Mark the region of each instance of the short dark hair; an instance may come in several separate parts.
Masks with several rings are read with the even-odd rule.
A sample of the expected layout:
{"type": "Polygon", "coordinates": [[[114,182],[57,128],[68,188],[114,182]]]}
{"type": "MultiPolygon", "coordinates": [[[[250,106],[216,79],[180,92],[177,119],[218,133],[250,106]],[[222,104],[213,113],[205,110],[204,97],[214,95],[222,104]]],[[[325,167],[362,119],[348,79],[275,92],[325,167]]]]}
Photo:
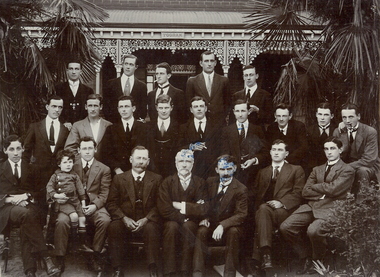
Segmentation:
{"type": "Polygon", "coordinates": [[[251,65],[245,65],[243,68],[243,72],[246,70],[250,69],[254,69],[257,70],[256,67],[257,66],[251,65]]]}
{"type": "Polygon", "coordinates": [[[50,105],[52,99],[53,100],[61,100],[63,101],[62,97],[61,97],[57,95],[53,95],[49,96],[46,102],[46,105],[50,105]]]}
{"type": "Polygon", "coordinates": [[[277,139],[273,141],[271,145],[277,145],[283,143],[285,146],[285,150],[288,151],[289,151],[288,149],[288,145],[285,141],[280,139],[277,139]]]}
{"type": "Polygon", "coordinates": [[[149,150],[145,147],[141,145],[138,145],[134,147],[131,151],[131,156],[133,156],[134,152],[137,150],[147,150],[148,152],[148,158],[149,156],[149,150]]]}
{"type": "Polygon", "coordinates": [[[70,151],[72,150],[66,149],[62,149],[64,150],[60,150],[57,154],[56,159],[58,165],[59,165],[64,157],[68,157],[69,160],[71,160],[75,161],[75,156],[74,152],[70,151]]]}
{"type": "Polygon", "coordinates": [[[243,99],[236,99],[238,100],[234,101],[233,105],[233,109],[235,109],[235,106],[238,105],[242,104],[246,104],[247,108],[248,111],[250,108],[250,106],[248,102],[243,99]]]}
{"type": "Polygon", "coordinates": [[[8,136],[4,139],[3,146],[3,148],[6,149],[10,146],[11,143],[15,141],[19,141],[23,147],[23,142],[20,136],[19,136],[15,134],[12,134],[8,136]]]}
{"type": "Polygon", "coordinates": [[[161,63],[160,63],[156,65],[156,69],[158,68],[162,68],[166,69],[166,73],[169,74],[173,73],[172,72],[171,67],[167,62],[163,62],[161,63]]]}
{"type": "Polygon", "coordinates": [[[80,149],[81,142],[85,142],[92,141],[95,149],[97,146],[97,144],[94,138],[89,136],[85,136],[81,138],[80,137],[79,147],[80,149]]]}
{"type": "Polygon", "coordinates": [[[200,57],[200,61],[203,61],[203,56],[206,55],[212,55],[216,56],[215,53],[214,53],[209,50],[206,51],[202,52],[204,53],[201,53],[200,57]]]}
{"type": "Polygon", "coordinates": [[[135,65],[138,65],[138,60],[137,56],[136,56],[132,54],[128,54],[124,56],[123,55],[122,62],[123,64],[127,58],[135,59],[135,65]]]}
{"type": "Polygon", "coordinates": [[[292,114],[292,109],[290,105],[285,103],[280,103],[275,107],[274,111],[276,112],[277,109],[287,109],[289,112],[289,114],[292,114]]]}
{"type": "Polygon", "coordinates": [[[224,155],[219,156],[216,161],[216,165],[222,160],[226,161],[228,163],[234,163],[234,165],[235,165],[239,164],[237,163],[237,159],[233,156],[228,154],[224,154],[224,155]]]}
{"type": "Polygon", "coordinates": [[[204,101],[206,105],[206,101],[203,97],[199,96],[194,96],[190,101],[190,107],[191,107],[193,102],[196,101],[204,101]]]}
{"type": "Polygon", "coordinates": [[[345,103],[347,104],[343,104],[341,107],[341,110],[351,110],[351,109],[355,110],[356,115],[359,115],[360,113],[359,108],[356,104],[352,103],[345,103]]]}
{"type": "Polygon", "coordinates": [[[123,95],[119,97],[118,100],[118,104],[121,100],[122,101],[130,100],[132,105],[132,106],[136,106],[135,102],[132,96],[128,95],[123,95]]]}
{"type": "Polygon", "coordinates": [[[87,100],[99,100],[101,106],[103,103],[103,99],[102,95],[98,94],[90,94],[89,96],[88,94],[87,100]]]}
{"type": "Polygon", "coordinates": [[[334,112],[332,106],[332,104],[328,102],[321,102],[323,103],[319,103],[317,106],[317,110],[318,108],[323,109],[329,109],[332,115],[334,112]]]}
{"type": "Polygon", "coordinates": [[[79,64],[81,69],[82,69],[82,63],[78,60],[69,60],[71,61],[67,62],[66,66],[67,70],[69,68],[69,64],[71,63],[75,63],[79,64]]]}
{"type": "Polygon", "coordinates": [[[336,137],[332,136],[329,137],[325,140],[323,144],[327,143],[328,142],[332,142],[336,144],[338,148],[342,148],[343,146],[343,144],[341,140],[336,137]]]}
{"type": "Polygon", "coordinates": [[[156,103],[154,104],[158,105],[160,103],[169,103],[171,107],[172,106],[173,106],[172,98],[168,95],[162,94],[164,95],[159,95],[156,100],[156,103]]]}

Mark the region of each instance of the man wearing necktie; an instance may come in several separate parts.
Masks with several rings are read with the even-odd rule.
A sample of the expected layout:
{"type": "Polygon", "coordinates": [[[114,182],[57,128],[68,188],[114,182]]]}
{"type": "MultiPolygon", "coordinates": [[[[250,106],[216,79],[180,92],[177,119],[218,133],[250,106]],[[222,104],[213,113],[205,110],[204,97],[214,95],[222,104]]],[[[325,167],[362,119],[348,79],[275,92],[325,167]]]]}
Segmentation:
{"type": "Polygon", "coordinates": [[[94,93],[92,88],[89,87],[80,82],[80,76],[82,73],[82,64],[77,61],[70,61],[67,65],[66,71],[68,80],[55,86],[56,94],[62,98],[64,102],[64,105],[60,120],[70,129],[72,124],[77,121],[84,119],[87,115],[85,108],[86,101],[89,95],[94,93]]]}
{"type": "Polygon", "coordinates": [[[175,87],[169,83],[169,81],[172,75],[172,71],[170,65],[165,62],[156,65],[155,76],[156,76],[157,88],[156,88],[148,93],[148,110],[150,121],[154,122],[158,116],[156,106],[156,101],[160,95],[168,95],[172,99],[173,105],[173,110],[170,117],[180,124],[185,123],[187,119],[187,113],[185,105],[185,95],[183,91],[175,87]]]}
{"type": "Polygon", "coordinates": [[[162,181],[162,176],[146,170],[150,161],[149,156],[149,152],[144,146],[137,146],[131,151],[130,161],[133,168],[125,172],[114,177],[107,202],[107,209],[112,217],[112,221],[108,229],[109,249],[111,263],[114,270],[113,277],[120,277],[124,276],[123,271],[124,243],[125,239],[130,240],[138,238],[144,240],[144,247],[147,258],[147,262],[151,277],[158,277],[158,268],[162,223],[156,205],[158,189],[162,181]]]}
{"type": "Polygon", "coordinates": [[[308,147],[309,151],[307,157],[307,167],[306,176],[310,173],[314,167],[326,162],[326,156],[323,149],[323,145],[328,136],[332,136],[333,132],[336,128],[336,124],[332,120],[334,117],[333,110],[334,110],[330,103],[325,102],[318,104],[316,113],[317,123],[307,126],[307,135],[308,147]]]}
{"type": "Polygon", "coordinates": [[[164,180],[159,188],[157,206],[161,215],[164,219],[163,238],[162,246],[165,257],[163,260],[163,270],[164,276],[190,276],[192,267],[193,250],[195,239],[195,235],[201,218],[203,218],[207,210],[205,203],[205,181],[192,173],[194,161],[193,151],[187,149],[183,149],[178,152],[175,158],[177,172],[164,180]]]}
{"type": "Polygon", "coordinates": [[[289,153],[286,142],[280,140],[275,140],[272,144],[270,152],[273,164],[260,170],[257,176],[254,189],[256,213],[255,218],[256,223],[254,237],[253,259],[252,264],[252,276],[261,276],[263,270],[268,270],[272,268],[272,253],[277,250],[272,248],[272,237],[274,232],[280,225],[302,202],[301,192],[305,183],[305,175],[302,167],[296,165],[288,164],[285,160],[289,153]]]}
{"type": "Polygon", "coordinates": [[[303,262],[303,267],[296,274],[309,274],[316,273],[312,260],[322,260],[325,254],[327,245],[326,240],[326,235],[330,230],[323,226],[323,222],[331,215],[331,210],[334,206],[334,201],[346,199],[347,194],[350,190],[354,180],[355,170],[349,165],[343,162],[340,158],[343,148],[343,142],[334,137],[329,137],[324,144],[324,151],[327,158],[327,163],[314,167],[302,191],[302,196],[308,203],[301,206],[281,224],[280,230],[284,238],[295,250],[303,262]]]}
{"type": "Polygon", "coordinates": [[[343,147],[342,160],[355,169],[355,180],[352,189],[352,193],[357,194],[360,188],[360,182],[369,182],[372,180],[380,181],[380,159],[378,155],[378,150],[379,144],[377,131],[372,127],[361,122],[360,121],[361,118],[358,106],[351,103],[349,103],[342,106],[341,111],[342,120],[345,126],[342,130],[338,128],[334,130],[334,136],[338,137],[343,143],[343,147]]]}
{"type": "Polygon", "coordinates": [[[208,242],[212,241],[222,245],[226,245],[224,275],[228,277],[236,276],[236,272],[239,268],[240,241],[243,236],[243,224],[247,216],[248,212],[247,196],[248,192],[246,187],[236,179],[233,176],[237,168],[237,161],[233,156],[227,155],[222,155],[217,160],[217,165],[215,169],[218,176],[208,178],[207,183],[207,197],[206,202],[207,208],[207,213],[199,224],[196,240],[193,261],[193,276],[205,276],[205,259],[208,254],[208,242]]]}

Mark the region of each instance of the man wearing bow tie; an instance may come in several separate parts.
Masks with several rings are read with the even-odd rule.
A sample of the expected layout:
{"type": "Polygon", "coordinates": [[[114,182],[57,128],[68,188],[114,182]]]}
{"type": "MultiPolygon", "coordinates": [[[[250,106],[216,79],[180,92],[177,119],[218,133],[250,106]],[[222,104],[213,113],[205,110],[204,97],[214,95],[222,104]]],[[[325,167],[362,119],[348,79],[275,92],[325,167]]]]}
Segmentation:
{"type": "Polygon", "coordinates": [[[326,236],[329,231],[323,226],[323,222],[330,216],[335,200],[344,200],[349,191],[354,180],[355,171],[351,166],[346,164],[339,158],[343,150],[343,145],[341,141],[334,137],[329,137],[324,144],[324,151],[327,158],[327,162],[319,166],[315,167],[307,180],[302,192],[302,197],[307,200],[307,204],[302,205],[281,224],[280,230],[285,240],[289,242],[303,262],[303,268],[296,273],[299,274],[309,274],[316,273],[313,266],[312,260],[322,260],[326,251],[326,236]],[[308,228],[305,234],[305,228],[308,228]]]}
{"type": "Polygon", "coordinates": [[[157,65],[155,74],[157,83],[157,88],[152,91],[148,92],[148,112],[150,121],[154,122],[158,116],[156,106],[156,101],[160,95],[168,95],[172,99],[173,105],[173,110],[170,117],[180,124],[185,123],[187,118],[187,112],[185,108],[185,96],[183,91],[175,87],[169,83],[169,79],[170,79],[172,75],[172,71],[170,65],[164,62],[157,65]]]}
{"type": "Polygon", "coordinates": [[[56,94],[62,98],[64,103],[62,114],[60,119],[62,123],[70,129],[72,124],[77,121],[84,119],[88,115],[85,106],[88,96],[93,93],[93,89],[85,85],[80,82],[80,76],[82,73],[82,64],[76,61],[72,61],[67,64],[67,69],[66,69],[68,81],[58,84],[55,88],[56,94]]]}
{"type": "Polygon", "coordinates": [[[347,163],[356,170],[355,179],[352,189],[352,193],[357,194],[360,187],[360,182],[368,182],[375,179],[380,180],[380,159],[378,155],[378,138],[377,131],[372,127],[360,122],[360,113],[356,104],[349,103],[341,107],[341,114],[343,122],[345,126],[342,131],[338,128],[334,130],[334,136],[338,137],[343,143],[343,147],[342,160],[347,163]]]}

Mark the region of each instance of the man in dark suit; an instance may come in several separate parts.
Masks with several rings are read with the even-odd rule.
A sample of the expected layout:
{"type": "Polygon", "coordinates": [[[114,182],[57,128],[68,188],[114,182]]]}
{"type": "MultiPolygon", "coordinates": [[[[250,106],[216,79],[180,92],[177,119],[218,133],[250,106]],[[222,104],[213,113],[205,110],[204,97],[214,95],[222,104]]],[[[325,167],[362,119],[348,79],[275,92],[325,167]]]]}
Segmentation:
{"type": "Polygon", "coordinates": [[[218,176],[207,179],[207,199],[206,197],[208,211],[204,218],[199,224],[196,239],[193,262],[193,276],[205,276],[205,255],[207,255],[207,242],[213,240],[217,242],[223,242],[226,246],[224,276],[229,277],[236,276],[236,271],[239,267],[239,262],[240,240],[243,234],[242,225],[248,213],[247,202],[247,196],[248,192],[245,186],[232,176],[236,170],[237,166],[235,158],[229,155],[223,155],[218,158],[216,170],[218,176]]]}
{"type": "Polygon", "coordinates": [[[186,87],[186,105],[190,107],[191,99],[195,96],[201,96],[207,101],[207,118],[214,124],[221,126],[226,125],[226,118],[230,108],[231,98],[228,78],[217,74],[213,71],[217,62],[215,56],[215,54],[209,51],[206,51],[201,54],[200,65],[203,70],[203,72],[194,77],[188,79],[186,87]]]}
{"type": "Polygon", "coordinates": [[[104,161],[111,169],[114,174],[120,174],[130,169],[131,168],[130,159],[131,150],[136,146],[139,145],[147,146],[147,131],[145,123],[135,120],[134,115],[136,108],[134,100],[131,96],[121,96],[119,99],[117,108],[121,117],[118,122],[107,128],[104,137],[104,146],[100,155],[104,161]]]}
{"type": "Polygon", "coordinates": [[[332,107],[330,103],[324,102],[326,103],[320,103],[317,107],[316,117],[317,119],[317,124],[310,125],[307,129],[307,134],[308,146],[309,152],[307,156],[307,160],[308,164],[307,169],[307,175],[311,172],[314,167],[322,164],[326,162],[326,156],[323,149],[324,147],[324,141],[328,138],[326,137],[332,136],[334,129],[335,131],[336,125],[332,120],[334,116],[332,107]]]}
{"type": "Polygon", "coordinates": [[[171,68],[169,64],[164,62],[157,65],[155,74],[156,76],[156,80],[158,85],[156,89],[148,93],[148,110],[150,121],[154,121],[157,119],[158,115],[157,116],[156,102],[159,95],[168,95],[172,99],[173,105],[173,110],[170,117],[180,124],[185,123],[187,118],[187,113],[185,107],[185,96],[183,91],[175,87],[168,82],[172,74],[171,68]]]}
{"type": "Polygon", "coordinates": [[[134,76],[135,71],[138,67],[138,61],[136,56],[132,55],[127,55],[123,57],[122,63],[123,71],[121,77],[109,80],[105,87],[103,91],[104,103],[104,107],[103,111],[106,119],[111,122],[116,123],[120,117],[116,111],[118,104],[118,99],[123,95],[128,96],[132,96],[135,101],[136,105],[136,110],[134,114],[136,120],[145,120],[147,113],[147,88],[146,84],[139,80],[134,76]]]}
{"type": "Polygon", "coordinates": [[[63,100],[64,104],[62,114],[59,120],[63,123],[68,124],[70,130],[72,124],[77,121],[84,119],[87,115],[85,108],[86,100],[89,95],[94,93],[91,88],[81,83],[79,79],[82,72],[82,64],[76,61],[72,61],[67,64],[67,75],[68,81],[59,84],[55,86],[56,95],[60,96],[63,100]]]}
{"type": "Polygon", "coordinates": [[[151,154],[150,155],[153,162],[153,171],[164,178],[175,173],[175,167],[174,159],[178,149],[178,141],[179,127],[177,122],[172,118],[171,113],[173,110],[173,102],[169,95],[160,95],[156,101],[156,109],[158,113],[158,117],[153,121],[148,123],[148,148],[151,154]]]}
{"type": "Polygon", "coordinates": [[[82,120],[75,122],[70,132],[65,144],[65,149],[69,149],[73,152],[78,156],[78,151],[80,139],[87,136],[94,138],[97,145],[97,150],[95,153],[95,158],[100,161],[102,161],[100,154],[102,151],[103,141],[103,137],[108,126],[112,125],[112,123],[100,117],[100,112],[103,106],[102,101],[102,95],[92,94],[88,96],[85,108],[88,114],[86,118],[82,120]]]}
{"type": "Polygon", "coordinates": [[[360,122],[360,113],[357,105],[349,103],[342,107],[341,112],[342,119],[345,126],[342,131],[335,129],[333,135],[337,137],[342,141],[343,145],[342,160],[355,169],[355,180],[352,189],[352,193],[357,194],[360,188],[360,182],[368,182],[375,179],[380,180],[380,159],[378,155],[378,147],[379,147],[377,130],[365,124],[360,122]]]}
{"type": "Polygon", "coordinates": [[[288,164],[285,160],[289,153],[286,143],[281,140],[275,140],[272,144],[270,152],[272,160],[272,165],[260,170],[256,179],[254,193],[256,196],[255,204],[256,208],[255,221],[256,219],[256,227],[254,235],[253,264],[255,271],[253,275],[257,275],[257,271],[272,268],[272,240],[273,232],[302,202],[301,192],[305,182],[305,175],[301,166],[288,164]]]}
{"type": "MultiPolygon", "coordinates": [[[[233,94],[233,100],[242,99],[248,103],[250,107],[250,113],[248,118],[250,123],[255,125],[264,126],[264,124],[270,124],[272,121],[272,113],[273,105],[272,98],[269,92],[265,90],[258,87],[257,80],[260,77],[256,70],[256,66],[248,65],[243,67],[243,76],[244,80],[245,88],[233,94]]],[[[232,112],[230,115],[230,121],[235,122],[232,112]]]]}
{"type": "Polygon", "coordinates": [[[47,210],[46,201],[46,185],[57,167],[56,162],[56,155],[58,151],[63,149],[67,137],[70,131],[62,124],[58,120],[63,108],[64,103],[61,97],[54,95],[48,99],[46,106],[48,113],[44,120],[31,124],[27,132],[24,144],[25,146],[25,151],[22,159],[27,162],[35,164],[40,170],[41,174],[40,179],[40,183],[36,185],[36,191],[40,191],[40,197],[35,199],[40,206],[47,210]]]}
{"type": "Polygon", "coordinates": [[[296,274],[307,274],[316,273],[313,266],[312,260],[322,260],[326,251],[326,236],[329,231],[323,224],[330,215],[335,200],[341,200],[345,199],[348,192],[349,192],[354,179],[355,170],[340,159],[340,155],[343,150],[343,145],[341,141],[334,137],[329,137],[324,144],[324,150],[328,162],[314,168],[305,185],[302,192],[302,197],[308,201],[307,204],[302,205],[287,218],[280,226],[280,230],[285,240],[289,242],[304,262],[304,267],[296,274]]]}
{"type": "Polygon", "coordinates": [[[194,161],[193,174],[206,180],[211,175],[214,168],[214,162],[220,153],[220,145],[221,129],[214,125],[207,119],[206,114],[207,108],[205,100],[201,96],[196,96],[191,99],[190,107],[190,111],[193,115],[188,122],[180,126],[180,140],[179,145],[184,148],[188,148],[194,152],[194,161]]]}
{"type": "Polygon", "coordinates": [[[190,276],[195,238],[196,233],[200,219],[204,217],[206,211],[204,203],[205,201],[205,181],[191,173],[194,161],[192,150],[184,149],[177,153],[175,158],[177,170],[177,174],[168,177],[164,180],[159,189],[157,204],[160,213],[164,219],[163,242],[162,246],[165,257],[163,260],[163,270],[164,276],[190,276]]]}
{"type": "Polygon", "coordinates": [[[34,259],[34,254],[39,254],[43,259],[46,265],[46,271],[49,276],[59,276],[60,271],[53,263],[51,258],[48,254],[45,240],[43,236],[41,212],[33,202],[36,185],[38,182],[38,170],[35,170],[32,165],[21,160],[24,149],[19,137],[16,134],[6,137],[3,143],[4,152],[9,159],[0,164],[0,233],[2,233],[7,226],[10,227],[16,225],[20,227],[21,250],[21,255],[26,276],[31,277],[36,276],[36,265],[34,259]]]}
{"type": "MultiPolygon", "coordinates": [[[[106,237],[107,229],[111,221],[110,216],[105,208],[106,201],[108,197],[111,180],[111,174],[110,170],[107,166],[95,159],[95,154],[97,150],[97,145],[93,137],[85,137],[80,139],[77,152],[80,154],[80,158],[76,160],[73,168],[80,178],[86,193],[86,206],[83,206],[83,212],[86,217],[86,221],[95,226],[95,232],[92,245],[92,249],[84,249],[93,252],[89,264],[89,268],[97,272],[102,270],[100,254],[103,248],[106,237]]],[[[62,272],[64,269],[64,257],[66,253],[70,227],[70,220],[69,216],[63,213],[59,213],[56,220],[55,229],[54,241],[56,257],[61,267],[62,272]]]]}
{"type": "Polygon", "coordinates": [[[306,135],[306,128],[303,122],[292,119],[292,115],[291,108],[288,104],[280,103],[275,109],[275,114],[274,114],[276,121],[268,126],[266,133],[266,137],[269,144],[273,143],[274,140],[279,139],[283,140],[288,146],[289,154],[285,160],[291,164],[297,165],[301,165],[305,166],[304,160],[307,154],[308,146],[306,135]]]}
{"type": "Polygon", "coordinates": [[[161,220],[156,206],[157,192],[162,180],[161,176],[146,170],[149,163],[149,151],[144,147],[140,146],[136,146],[132,151],[130,158],[132,169],[114,177],[107,202],[107,208],[112,217],[112,221],[108,229],[110,258],[114,271],[113,277],[117,277],[124,276],[122,272],[124,243],[125,238],[129,240],[135,237],[142,237],[149,267],[151,277],[157,277],[157,267],[159,259],[159,255],[161,236],[161,220]]]}

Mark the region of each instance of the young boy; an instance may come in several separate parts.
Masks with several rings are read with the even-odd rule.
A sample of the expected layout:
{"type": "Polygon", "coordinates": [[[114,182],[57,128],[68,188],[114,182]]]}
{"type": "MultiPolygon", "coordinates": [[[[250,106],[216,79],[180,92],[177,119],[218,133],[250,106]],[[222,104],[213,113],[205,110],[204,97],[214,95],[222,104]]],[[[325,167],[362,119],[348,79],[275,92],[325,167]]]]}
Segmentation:
{"type": "Polygon", "coordinates": [[[59,167],[51,177],[46,187],[48,200],[55,200],[55,212],[60,212],[68,215],[70,219],[72,234],[75,239],[78,232],[81,246],[85,244],[86,232],[86,227],[85,225],[86,219],[82,210],[82,206],[86,206],[85,200],[86,196],[85,191],[79,176],[72,170],[74,164],[75,154],[69,150],[60,150],[57,155],[57,162],[59,167]],[[79,230],[78,227],[78,221],[79,223],[79,230]]]}

